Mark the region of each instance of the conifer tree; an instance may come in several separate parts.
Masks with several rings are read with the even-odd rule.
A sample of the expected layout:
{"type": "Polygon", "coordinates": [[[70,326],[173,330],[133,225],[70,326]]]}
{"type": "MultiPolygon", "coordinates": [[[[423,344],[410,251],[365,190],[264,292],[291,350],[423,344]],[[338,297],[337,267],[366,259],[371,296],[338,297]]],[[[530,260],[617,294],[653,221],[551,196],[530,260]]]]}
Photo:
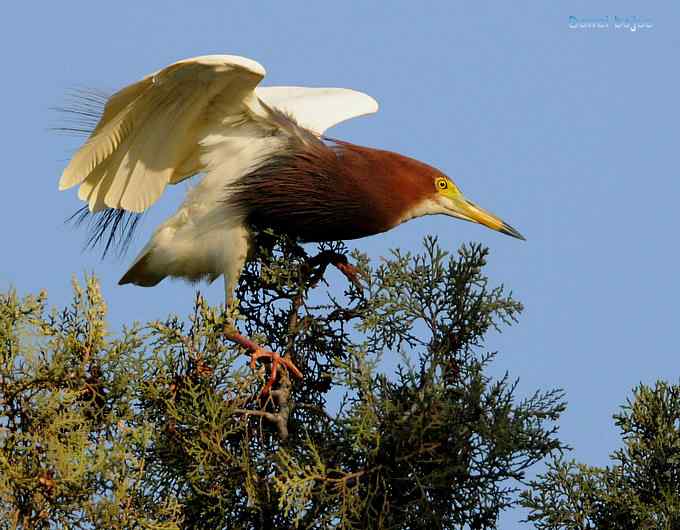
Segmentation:
{"type": "Polygon", "coordinates": [[[522,504],[531,511],[528,520],[541,530],[586,530],[601,529],[624,530],[674,530],[680,528],[680,384],[671,384],[659,380],[653,387],[642,384],[634,389],[633,396],[613,418],[620,431],[624,446],[612,453],[612,465],[607,467],[593,467],[571,460],[557,459],[550,463],[546,472],[540,475],[522,495],[522,504]]]}
{"type": "MultiPolygon", "coordinates": [[[[457,255],[448,255],[429,237],[419,255],[397,252],[375,265],[359,252],[348,257],[358,270],[358,281],[339,296],[324,283],[346,281],[326,268],[331,261],[348,253],[342,244],[320,245],[313,256],[286,238],[262,234],[269,241],[247,266],[240,283],[235,308],[209,307],[199,293],[187,318],[173,317],[112,332],[106,325],[106,307],[95,278],[87,278],[84,287],[74,280],[74,302],[62,311],[49,310],[45,293],[21,298],[12,290],[0,298],[0,529],[83,528],[232,528],[255,529],[290,528],[390,529],[437,528],[495,528],[499,513],[515,503],[527,469],[562,448],[555,425],[565,405],[560,390],[539,390],[526,399],[516,396],[516,381],[509,375],[494,379],[487,371],[496,354],[484,349],[485,334],[515,322],[523,307],[501,286],[492,286],[482,271],[489,253],[479,245],[462,245],[457,255]],[[224,338],[224,328],[235,323],[241,331],[293,360],[305,377],[291,380],[283,370],[269,395],[260,394],[269,367],[249,368],[245,352],[224,338]],[[397,372],[384,370],[386,357],[399,358],[397,372]]],[[[188,301],[175,309],[185,312],[193,303],[188,301]]]]}

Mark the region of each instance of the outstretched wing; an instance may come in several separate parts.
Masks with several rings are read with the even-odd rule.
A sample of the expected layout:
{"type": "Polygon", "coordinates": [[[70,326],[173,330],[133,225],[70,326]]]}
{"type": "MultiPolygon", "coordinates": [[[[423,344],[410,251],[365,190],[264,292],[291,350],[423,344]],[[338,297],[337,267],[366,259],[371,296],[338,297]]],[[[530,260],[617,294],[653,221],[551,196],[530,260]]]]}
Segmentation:
{"type": "Polygon", "coordinates": [[[202,170],[200,144],[206,133],[223,124],[225,128],[237,126],[250,118],[249,103],[254,99],[253,90],[266,73],[256,61],[235,56],[220,55],[200,57],[177,62],[119,91],[108,100],[100,121],[85,144],[78,150],[63,173],[59,185],[61,190],[80,184],[79,198],[87,202],[91,213],[107,208],[121,209],[131,212],[142,212],[157,200],[168,183],[176,183],[202,170]]]}
{"type": "Polygon", "coordinates": [[[376,100],[364,93],[349,89],[337,88],[318,88],[274,86],[276,87],[258,87],[255,91],[256,95],[268,105],[276,108],[293,117],[297,124],[310,130],[320,136],[329,128],[343,121],[356,117],[377,112],[378,106],[376,100]]]}

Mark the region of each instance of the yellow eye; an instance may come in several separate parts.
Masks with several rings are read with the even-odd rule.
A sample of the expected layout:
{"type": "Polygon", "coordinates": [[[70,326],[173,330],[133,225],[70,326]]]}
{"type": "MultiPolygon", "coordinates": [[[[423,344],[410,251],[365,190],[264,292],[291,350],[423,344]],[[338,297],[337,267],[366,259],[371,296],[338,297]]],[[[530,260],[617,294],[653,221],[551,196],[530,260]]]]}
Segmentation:
{"type": "Polygon", "coordinates": [[[441,190],[445,190],[449,187],[448,181],[444,178],[439,178],[435,179],[435,184],[438,189],[441,190]]]}

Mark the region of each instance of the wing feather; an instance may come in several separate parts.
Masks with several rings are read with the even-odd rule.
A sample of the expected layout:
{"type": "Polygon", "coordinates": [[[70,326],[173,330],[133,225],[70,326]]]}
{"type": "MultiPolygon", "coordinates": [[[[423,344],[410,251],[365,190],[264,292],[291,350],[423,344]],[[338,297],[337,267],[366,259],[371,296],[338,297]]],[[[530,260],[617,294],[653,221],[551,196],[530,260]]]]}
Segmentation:
{"type": "Polygon", "coordinates": [[[199,171],[201,130],[212,122],[222,120],[223,116],[205,115],[215,99],[225,99],[230,110],[237,113],[243,113],[244,102],[265,74],[264,70],[258,63],[244,58],[223,55],[198,57],[173,64],[114,94],[107,103],[101,118],[88,140],[74,156],[62,174],[59,189],[66,189],[79,184],[86,186],[78,196],[87,197],[90,210],[95,211],[104,208],[119,208],[134,212],[142,212],[157,200],[169,182],[176,183],[199,171]]]}
{"type": "Polygon", "coordinates": [[[356,117],[377,112],[379,107],[377,101],[369,95],[355,90],[339,88],[318,88],[277,86],[275,87],[258,87],[255,91],[256,95],[268,105],[276,108],[293,117],[299,125],[311,130],[321,137],[327,129],[343,121],[356,117]]]}

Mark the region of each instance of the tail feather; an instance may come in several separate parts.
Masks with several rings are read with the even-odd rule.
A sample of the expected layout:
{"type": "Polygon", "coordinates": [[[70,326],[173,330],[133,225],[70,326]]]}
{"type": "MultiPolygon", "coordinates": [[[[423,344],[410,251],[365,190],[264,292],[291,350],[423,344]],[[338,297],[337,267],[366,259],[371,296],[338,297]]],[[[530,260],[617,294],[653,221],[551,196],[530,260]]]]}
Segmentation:
{"type": "Polygon", "coordinates": [[[149,287],[154,286],[164,279],[166,275],[162,273],[156,268],[150,267],[152,249],[150,249],[137,260],[118,282],[121,285],[132,283],[139,286],[149,287]]]}

